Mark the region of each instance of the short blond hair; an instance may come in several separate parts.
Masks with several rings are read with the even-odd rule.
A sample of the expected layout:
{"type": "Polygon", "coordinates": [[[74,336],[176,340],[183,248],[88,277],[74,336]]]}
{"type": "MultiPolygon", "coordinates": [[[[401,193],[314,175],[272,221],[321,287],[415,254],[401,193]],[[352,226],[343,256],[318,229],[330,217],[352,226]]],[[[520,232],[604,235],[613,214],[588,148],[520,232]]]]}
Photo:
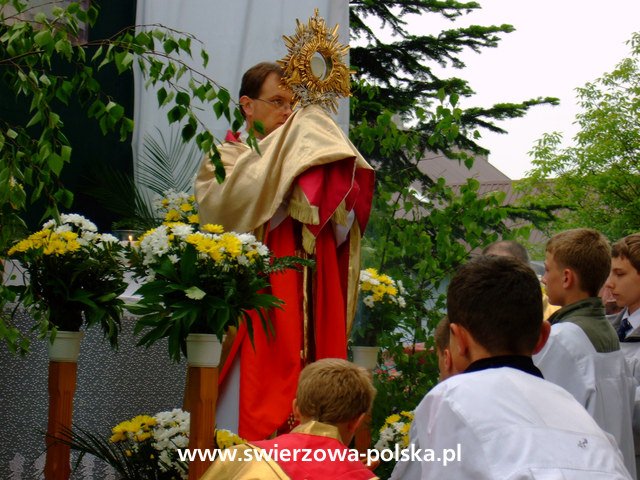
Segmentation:
{"type": "Polygon", "coordinates": [[[552,255],[555,262],[562,268],[568,268],[576,272],[579,288],[588,294],[592,297],[598,296],[599,291],[609,275],[611,263],[611,248],[608,241],[604,235],[595,229],[579,228],[559,233],[550,239],[545,250],[552,255]]]}
{"type": "Polygon", "coordinates": [[[319,360],[306,366],[300,374],[296,397],[297,405],[301,415],[325,423],[335,425],[355,419],[370,410],[376,392],[369,373],[363,368],[345,360],[332,358],[319,360]]]}

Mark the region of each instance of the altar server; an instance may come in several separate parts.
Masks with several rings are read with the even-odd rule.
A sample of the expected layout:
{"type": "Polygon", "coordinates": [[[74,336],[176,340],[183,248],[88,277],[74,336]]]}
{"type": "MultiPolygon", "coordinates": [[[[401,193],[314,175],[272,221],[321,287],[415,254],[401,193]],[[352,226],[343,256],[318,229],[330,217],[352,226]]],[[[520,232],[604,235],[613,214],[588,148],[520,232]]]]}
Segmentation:
{"type": "Polygon", "coordinates": [[[542,351],[533,358],[546,379],[564,388],[571,393],[603,429],[615,437],[632,477],[636,478],[635,456],[632,429],[632,416],[635,392],[635,381],[628,370],[615,330],[606,319],[602,301],[598,295],[610,272],[611,252],[607,239],[599,232],[592,229],[580,228],[562,232],[551,238],[546,247],[545,272],[543,279],[550,303],[563,307],[548,318],[552,326],[549,340],[542,351]]]}
{"type": "Polygon", "coordinates": [[[533,270],[518,260],[506,257],[482,256],[461,267],[449,285],[447,302],[450,331],[450,349],[454,366],[462,372],[435,386],[418,405],[410,433],[410,453],[414,452],[414,458],[397,463],[392,479],[471,479],[478,480],[515,479],[614,480],[631,478],[613,438],[602,430],[580,404],[565,390],[543,379],[530,356],[543,346],[549,334],[549,325],[542,321],[542,296],[539,282],[533,270]]]}

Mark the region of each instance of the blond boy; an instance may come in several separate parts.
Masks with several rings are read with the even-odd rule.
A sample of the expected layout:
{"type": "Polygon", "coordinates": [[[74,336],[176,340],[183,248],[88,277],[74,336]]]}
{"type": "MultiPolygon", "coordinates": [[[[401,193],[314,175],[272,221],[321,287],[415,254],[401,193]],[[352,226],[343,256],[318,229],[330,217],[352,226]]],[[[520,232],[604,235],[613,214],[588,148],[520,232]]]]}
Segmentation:
{"type": "Polygon", "coordinates": [[[263,479],[342,478],[369,480],[377,478],[362,462],[353,458],[353,454],[344,456],[344,460],[330,461],[330,453],[339,458],[340,451],[345,451],[360,424],[371,408],[375,393],[369,373],[361,367],[342,359],[322,359],[306,366],[300,374],[296,396],[293,402],[293,412],[300,425],[289,433],[267,440],[233,447],[236,451],[236,461],[217,459],[201,480],[250,479],[258,478],[263,479]],[[272,457],[268,460],[256,460],[259,456],[268,453],[272,457]]]}
{"type": "Polygon", "coordinates": [[[534,361],[547,379],[566,389],[582,404],[601,427],[615,437],[632,478],[636,478],[632,430],[631,425],[634,397],[634,381],[628,371],[619,344],[616,332],[605,317],[604,307],[598,294],[609,273],[611,260],[609,243],[601,233],[592,229],[580,228],[562,232],[551,238],[546,247],[545,272],[543,278],[550,304],[562,307],[548,319],[552,326],[549,340],[543,349],[534,357],[534,361]]]}

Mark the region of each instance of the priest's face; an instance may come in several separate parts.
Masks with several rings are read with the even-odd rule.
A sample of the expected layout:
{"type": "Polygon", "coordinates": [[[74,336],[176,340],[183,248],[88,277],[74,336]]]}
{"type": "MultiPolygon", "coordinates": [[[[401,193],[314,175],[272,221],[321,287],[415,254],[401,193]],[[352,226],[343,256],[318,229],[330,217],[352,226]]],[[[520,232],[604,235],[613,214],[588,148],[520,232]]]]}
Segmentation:
{"type": "Polygon", "coordinates": [[[610,290],[612,295],[615,299],[616,303],[619,307],[627,307],[630,313],[632,313],[640,308],[640,274],[630,262],[627,258],[618,257],[612,259],[610,274],[605,284],[610,290]]]}
{"type": "Polygon", "coordinates": [[[261,88],[260,93],[257,98],[244,97],[241,99],[249,127],[253,126],[258,120],[263,126],[264,134],[254,130],[255,136],[260,139],[271,133],[279,127],[283,125],[292,113],[292,109],[293,95],[291,91],[284,88],[280,85],[280,76],[276,73],[270,73],[266,78],[261,88]]]}

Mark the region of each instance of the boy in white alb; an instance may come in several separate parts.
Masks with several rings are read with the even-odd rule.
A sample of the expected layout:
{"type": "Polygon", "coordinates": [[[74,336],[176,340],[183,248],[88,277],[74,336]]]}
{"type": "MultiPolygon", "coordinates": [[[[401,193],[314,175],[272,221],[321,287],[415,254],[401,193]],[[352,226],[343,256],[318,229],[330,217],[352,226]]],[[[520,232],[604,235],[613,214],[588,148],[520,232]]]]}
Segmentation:
{"type": "MultiPolygon", "coordinates": [[[[612,245],[610,274],[605,284],[615,300],[617,306],[623,309],[620,313],[609,318],[619,337],[621,349],[636,380],[640,384],[640,303],[640,233],[634,233],[619,240],[612,245]]],[[[640,472],[640,418],[640,391],[637,390],[633,419],[633,427],[636,458],[636,469],[640,472]]]]}
{"type": "Polygon", "coordinates": [[[520,261],[508,257],[483,256],[461,267],[449,285],[447,303],[450,326],[450,350],[455,370],[463,372],[440,383],[429,392],[417,407],[410,434],[410,443],[423,454],[434,453],[434,461],[407,461],[398,463],[391,478],[400,480],[425,479],[523,480],[528,479],[600,480],[631,479],[612,436],[605,433],[568,392],[544,379],[532,361],[531,354],[541,348],[549,334],[549,325],[542,321],[542,305],[540,284],[534,272],[520,261]],[[460,452],[460,457],[451,460],[451,451],[460,452]]]}
{"type": "Polygon", "coordinates": [[[546,247],[545,272],[543,279],[550,303],[563,307],[548,318],[551,325],[551,334],[546,346],[532,358],[546,379],[566,389],[591,415],[604,430],[613,435],[622,453],[632,478],[636,479],[636,472],[632,425],[635,390],[635,381],[630,374],[615,331],[606,319],[602,301],[598,295],[610,271],[611,251],[608,241],[600,232],[592,229],[581,228],[562,232],[551,238],[546,247]]]}

